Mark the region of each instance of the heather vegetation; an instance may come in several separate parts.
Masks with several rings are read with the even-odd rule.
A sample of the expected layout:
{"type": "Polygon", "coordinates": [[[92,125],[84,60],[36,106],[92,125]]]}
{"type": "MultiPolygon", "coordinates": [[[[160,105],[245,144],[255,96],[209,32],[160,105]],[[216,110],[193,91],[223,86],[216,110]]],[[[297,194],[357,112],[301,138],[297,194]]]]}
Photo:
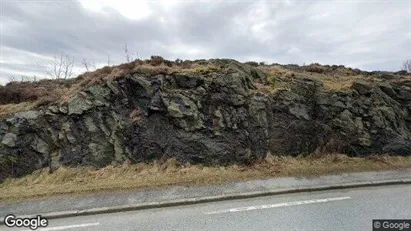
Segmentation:
{"type": "MultiPolygon", "coordinates": [[[[224,65],[219,64],[219,60],[182,60],[178,59],[174,61],[167,60],[159,56],[152,56],[151,59],[143,60],[137,60],[116,66],[106,66],[92,71],[88,71],[73,78],[44,79],[37,81],[12,81],[4,86],[0,86],[0,108],[24,108],[14,106],[23,103],[31,108],[48,104],[59,103],[66,100],[78,92],[93,85],[102,83],[136,73],[150,76],[163,75],[170,75],[178,73],[208,74],[215,73],[224,72],[224,65]]],[[[305,74],[318,80],[324,83],[325,87],[330,90],[342,91],[351,87],[354,80],[363,80],[373,82],[407,80],[411,79],[411,75],[406,72],[408,71],[388,72],[377,71],[369,72],[345,67],[341,65],[321,65],[317,63],[302,66],[274,64],[268,65],[262,62],[260,63],[249,61],[244,64],[258,68],[269,76],[269,85],[256,82],[257,88],[267,92],[274,92],[273,88],[284,88],[287,77],[291,77],[297,74],[305,74]]],[[[1,110],[0,116],[9,115],[15,111],[1,110]]],[[[85,60],[83,60],[87,69],[92,65],[85,60]]],[[[404,62],[404,68],[408,68],[407,63],[409,62],[404,62]]]]}

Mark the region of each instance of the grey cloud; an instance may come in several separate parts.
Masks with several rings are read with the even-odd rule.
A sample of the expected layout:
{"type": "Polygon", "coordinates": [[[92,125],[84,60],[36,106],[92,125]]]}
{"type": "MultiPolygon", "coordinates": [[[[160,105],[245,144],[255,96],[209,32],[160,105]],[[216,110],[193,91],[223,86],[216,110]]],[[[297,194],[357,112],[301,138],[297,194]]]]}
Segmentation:
{"type": "Polygon", "coordinates": [[[76,57],[78,68],[83,57],[105,64],[109,54],[112,63],[117,64],[125,61],[122,49],[122,44],[127,43],[130,49],[138,52],[138,58],[146,58],[152,55],[160,55],[172,59],[226,57],[245,61],[251,58],[270,62],[298,64],[316,62],[327,64],[341,64],[371,70],[377,69],[397,71],[403,60],[411,57],[411,39],[409,35],[409,1],[346,1],[232,1],[180,2],[170,9],[164,8],[162,2],[148,2],[152,13],[149,17],[137,20],[128,19],[113,9],[107,7],[104,13],[87,10],[79,2],[71,1],[3,1],[3,14],[1,19],[2,31],[0,83],[7,81],[7,75],[19,72],[34,72],[43,73],[33,61],[44,62],[40,66],[44,68],[45,57],[50,57],[57,52],[64,52],[76,57]],[[27,54],[27,58],[22,58],[22,53],[27,54]],[[21,60],[17,66],[16,59],[21,60]],[[33,58],[37,55],[44,58],[33,58]]]}

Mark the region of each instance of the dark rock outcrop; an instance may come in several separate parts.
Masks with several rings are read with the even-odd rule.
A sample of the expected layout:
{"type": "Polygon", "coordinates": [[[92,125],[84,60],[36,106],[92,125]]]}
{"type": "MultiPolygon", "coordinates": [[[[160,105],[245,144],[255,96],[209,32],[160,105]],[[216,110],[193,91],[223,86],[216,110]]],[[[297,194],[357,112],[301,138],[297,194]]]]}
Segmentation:
{"type": "Polygon", "coordinates": [[[251,66],[228,60],[223,63],[224,71],[210,73],[206,75],[185,73],[169,75],[145,76],[141,74],[134,74],[85,89],[63,104],[44,106],[35,110],[18,113],[0,122],[0,180],[10,176],[21,176],[43,167],[74,166],[88,166],[103,167],[113,163],[148,161],[164,157],[173,157],[182,162],[213,164],[247,163],[263,157],[269,152],[276,154],[294,155],[318,152],[340,152],[357,156],[382,153],[405,155],[411,154],[411,100],[410,81],[391,83],[370,83],[356,80],[351,89],[341,92],[326,91],[322,82],[305,75],[294,75],[288,79],[288,89],[280,89],[273,94],[265,94],[257,90],[255,83],[267,84],[267,76],[259,70],[251,66]]]}

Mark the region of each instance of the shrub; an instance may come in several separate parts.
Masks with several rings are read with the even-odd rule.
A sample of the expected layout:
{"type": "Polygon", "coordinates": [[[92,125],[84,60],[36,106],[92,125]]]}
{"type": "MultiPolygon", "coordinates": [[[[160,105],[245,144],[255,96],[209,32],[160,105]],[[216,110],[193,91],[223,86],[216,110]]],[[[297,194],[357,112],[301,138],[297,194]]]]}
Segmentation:
{"type": "Polygon", "coordinates": [[[400,75],[406,75],[409,73],[407,71],[403,70],[395,72],[395,74],[400,75]]]}
{"type": "Polygon", "coordinates": [[[55,92],[59,92],[60,89],[65,89],[72,85],[73,81],[63,80],[49,80],[45,79],[47,80],[43,80],[36,82],[31,83],[29,82],[13,82],[9,83],[5,86],[0,88],[0,104],[4,105],[5,104],[17,104],[22,102],[35,101],[45,96],[54,94],[55,92]]]}
{"type": "Polygon", "coordinates": [[[268,77],[268,81],[271,85],[275,85],[276,81],[276,76],[273,75],[268,77]]]}
{"type": "Polygon", "coordinates": [[[196,63],[200,65],[207,65],[208,63],[208,61],[204,59],[197,59],[199,60],[195,60],[194,63],[196,63]]]}
{"type": "Polygon", "coordinates": [[[107,74],[111,72],[112,68],[110,66],[106,66],[102,68],[101,71],[102,73],[106,73],[107,74]]]}
{"type": "Polygon", "coordinates": [[[191,68],[192,62],[189,60],[184,60],[181,65],[182,68],[187,69],[191,68]]]}
{"type": "Polygon", "coordinates": [[[221,69],[217,66],[215,65],[202,65],[200,66],[198,65],[191,68],[195,71],[193,72],[206,74],[208,73],[217,72],[221,69]]]}
{"type": "MultiPolygon", "coordinates": [[[[127,72],[129,72],[134,69],[135,65],[135,63],[133,62],[129,62],[131,63],[126,63],[122,64],[119,66],[118,67],[118,68],[127,72]]],[[[111,72],[111,68],[110,70],[109,74],[111,72]]]]}
{"type": "Polygon", "coordinates": [[[248,61],[250,62],[245,62],[245,64],[255,67],[257,67],[259,64],[258,63],[253,61],[248,61]]]}
{"type": "Polygon", "coordinates": [[[327,69],[319,64],[317,63],[313,63],[308,66],[304,67],[305,70],[309,72],[318,73],[324,73],[327,69]]]}
{"type": "Polygon", "coordinates": [[[171,67],[173,66],[173,62],[169,60],[165,60],[163,61],[166,66],[171,67]]]}
{"type": "Polygon", "coordinates": [[[181,65],[183,62],[184,61],[180,59],[176,59],[175,62],[177,65],[181,65]]]}
{"type": "Polygon", "coordinates": [[[9,83],[5,86],[0,88],[0,117],[4,117],[5,115],[12,114],[18,111],[28,110],[34,107],[46,105],[57,102],[64,97],[67,92],[74,86],[77,86],[78,82],[84,81],[80,79],[85,77],[83,76],[79,79],[43,79],[36,82],[13,82],[9,83]]]}
{"type": "Polygon", "coordinates": [[[138,65],[143,65],[145,62],[142,60],[138,59],[134,61],[136,62],[135,63],[138,65]]]}
{"type": "Polygon", "coordinates": [[[354,74],[359,75],[361,74],[361,70],[357,68],[356,68],[352,70],[354,74]]]}
{"type": "Polygon", "coordinates": [[[151,56],[150,65],[154,66],[158,66],[162,64],[164,62],[164,58],[163,58],[160,56],[151,56]]]}

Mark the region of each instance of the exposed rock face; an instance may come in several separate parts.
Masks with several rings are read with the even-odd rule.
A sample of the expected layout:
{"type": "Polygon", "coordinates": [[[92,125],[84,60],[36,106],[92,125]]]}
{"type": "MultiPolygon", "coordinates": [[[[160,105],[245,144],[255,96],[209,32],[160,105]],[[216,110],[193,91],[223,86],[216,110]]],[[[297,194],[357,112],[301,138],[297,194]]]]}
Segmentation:
{"type": "Polygon", "coordinates": [[[23,175],[43,167],[74,166],[88,166],[103,167],[112,163],[121,163],[125,161],[140,162],[164,157],[174,157],[183,162],[214,164],[224,164],[236,162],[246,163],[265,156],[268,151],[274,154],[296,155],[318,151],[336,151],[354,155],[362,155],[384,153],[403,155],[411,155],[411,80],[395,84],[387,83],[372,84],[358,81],[347,91],[334,93],[325,90],[321,82],[304,75],[290,76],[289,89],[282,89],[274,94],[263,94],[256,89],[255,81],[267,85],[267,76],[258,70],[231,60],[225,64],[225,71],[220,73],[160,75],[152,77],[136,74],[90,87],[71,98],[67,103],[42,107],[37,110],[18,113],[0,123],[0,180],[6,177],[23,175]]]}

